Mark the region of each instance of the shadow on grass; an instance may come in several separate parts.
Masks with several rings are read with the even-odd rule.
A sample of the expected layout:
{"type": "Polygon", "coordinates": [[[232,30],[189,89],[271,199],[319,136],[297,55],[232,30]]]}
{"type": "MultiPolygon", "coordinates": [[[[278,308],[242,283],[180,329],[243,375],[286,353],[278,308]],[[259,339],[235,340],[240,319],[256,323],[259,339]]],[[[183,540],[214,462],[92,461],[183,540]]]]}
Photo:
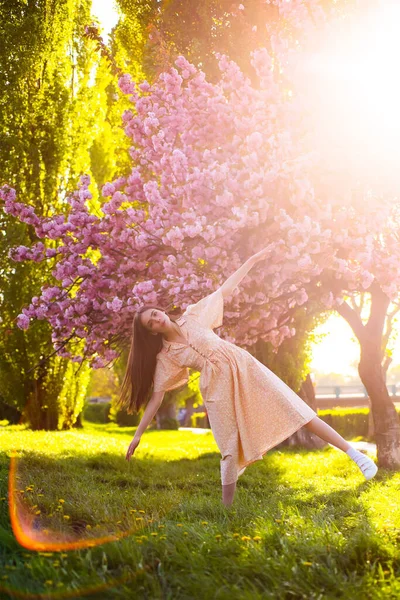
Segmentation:
{"type": "MultiPolygon", "coordinates": [[[[55,457],[33,450],[22,449],[18,463],[18,490],[34,484],[34,491],[23,494],[29,507],[37,505],[41,513],[34,518],[34,527],[68,531],[80,539],[96,540],[105,534],[146,533],[160,523],[167,525],[170,542],[165,546],[151,537],[142,548],[148,559],[156,552],[165,567],[164,577],[171,597],[177,597],[184,590],[187,597],[197,597],[193,574],[200,579],[203,598],[215,598],[215,590],[228,589],[227,598],[317,598],[316,590],[322,592],[326,598],[354,597],[349,591],[369,579],[372,568],[399,568],[398,556],[373,524],[362,497],[372,483],[364,481],[349,488],[347,479],[333,481],[336,487],[332,487],[332,475],[321,460],[321,475],[307,477],[306,457],[311,453],[294,447],[268,451],[262,460],[250,465],[239,479],[234,504],[228,509],[221,504],[220,453],[206,451],[193,458],[172,459],[145,455],[127,462],[124,456],[107,450],[88,455],[75,449],[73,454],[64,448],[55,457]],[[291,457],[298,454],[298,471],[305,476],[290,481],[291,457]],[[235,531],[242,536],[261,534],[258,547],[251,541],[232,537],[235,531]],[[61,498],[65,500],[59,514],[51,518],[61,498]],[[190,534],[185,539],[177,525],[182,523],[190,534]],[[222,535],[222,542],[215,539],[216,531],[222,535]],[[68,522],[62,522],[66,513],[70,518],[68,522]],[[94,529],[101,523],[101,534],[94,529]],[[92,526],[91,534],[87,532],[86,525],[92,526]]],[[[4,543],[4,557],[16,549],[11,540],[7,515],[1,511],[0,543],[4,543]]],[[[380,470],[373,484],[389,482],[394,474],[380,470]]],[[[0,456],[1,475],[7,472],[10,458],[3,452],[0,456]]],[[[0,495],[6,496],[6,480],[2,477],[0,495]]],[[[141,597],[154,597],[145,586],[140,592],[141,597]]],[[[114,569],[118,571],[120,556],[116,553],[114,569]]],[[[102,598],[114,598],[111,589],[102,598]]],[[[349,459],[349,473],[356,473],[349,459]]],[[[112,432],[126,435],[127,429],[112,432]]],[[[111,546],[104,546],[105,552],[111,552],[111,546]]]]}

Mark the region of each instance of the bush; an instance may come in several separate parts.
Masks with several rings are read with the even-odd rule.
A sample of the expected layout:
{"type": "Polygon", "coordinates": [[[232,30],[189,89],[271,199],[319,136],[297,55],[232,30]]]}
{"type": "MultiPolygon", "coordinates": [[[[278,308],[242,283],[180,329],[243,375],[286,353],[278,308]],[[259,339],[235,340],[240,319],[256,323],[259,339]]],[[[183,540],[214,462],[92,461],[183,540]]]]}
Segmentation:
{"type": "Polygon", "coordinates": [[[128,414],[125,410],[121,409],[117,409],[111,401],[111,405],[108,418],[110,422],[114,423],[121,427],[130,427],[138,425],[142,417],[143,411],[139,411],[139,414],[128,414]]]}
{"type": "Polygon", "coordinates": [[[136,426],[140,423],[141,418],[140,414],[129,414],[123,410],[119,410],[115,415],[115,421],[118,425],[122,427],[136,426]]]}
{"type": "MultiPolygon", "coordinates": [[[[351,439],[358,436],[368,438],[368,430],[369,408],[365,408],[342,408],[318,410],[317,413],[320,418],[327,423],[346,439],[351,439]]],[[[208,428],[207,418],[205,412],[197,412],[192,415],[190,427],[208,428]]],[[[400,418],[400,407],[396,409],[400,418]]]]}
{"type": "MultiPolygon", "coordinates": [[[[366,438],[368,437],[368,430],[369,408],[365,407],[366,408],[342,408],[318,410],[318,416],[336,430],[340,435],[346,439],[350,439],[359,436],[366,438]]],[[[396,408],[398,415],[400,412],[400,408],[396,408]]]]}
{"type": "Polygon", "coordinates": [[[95,423],[100,423],[104,424],[110,422],[110,416],[111,401],[106,403],[85,403],[83,414],[83,418],[87,421],[95,423]]]}
{"type": "Polygon", "coordinates": [[[177,419],[169,417],[164,417],[166,418],[161,419],[160,428],[164,430],[178,430],[180,426],[179,422],[177,419]]]}
{"type": "Polygon", "coordinates": [[[206,412],[196,412],[198,413],[194,413],[191,417],[191,427],[205,428],[209,428],[206,412]]]}
{"type": "Polygon", "coordinates": [[[0,420],[8,420],[10,424],[19,424],[21,419],[21,413],[18,409],[7,404],[0,398],[0,420]]]}

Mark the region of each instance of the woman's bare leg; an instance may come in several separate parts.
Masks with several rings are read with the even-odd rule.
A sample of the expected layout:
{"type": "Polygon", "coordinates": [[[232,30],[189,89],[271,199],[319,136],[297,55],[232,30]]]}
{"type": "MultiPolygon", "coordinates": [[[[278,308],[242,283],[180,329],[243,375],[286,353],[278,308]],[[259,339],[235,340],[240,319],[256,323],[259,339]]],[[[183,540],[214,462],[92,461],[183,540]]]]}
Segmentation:
{"type": "Polygon", "coordinates": [[[235,492],[237,482],[234,482],[234,483],[226,485],[222,485],[222,491],[223,503],[225,506],[229,506],[232,504],[235,492]]]}
{"type": "MultiPolygon", "coordinates": [[[[311,421],[304,425],[304,427],[316,434],[322,439],[345,452],[352,446],[347,441],[330,426],[318,417],[314,417],[311,421]]],[[[232,504],[236,488],[236,482],[228,485],[222,485],[222,492],[223,502],[225,506],[229,506],[232,504]]]]}
{"type": "Polygon", "coordinates": [[[318,417],[316,417],[303,426],[317,435],[322,439],[340,449],[346,452],[351,446],[347,441],[330,426],[318,417]]]}

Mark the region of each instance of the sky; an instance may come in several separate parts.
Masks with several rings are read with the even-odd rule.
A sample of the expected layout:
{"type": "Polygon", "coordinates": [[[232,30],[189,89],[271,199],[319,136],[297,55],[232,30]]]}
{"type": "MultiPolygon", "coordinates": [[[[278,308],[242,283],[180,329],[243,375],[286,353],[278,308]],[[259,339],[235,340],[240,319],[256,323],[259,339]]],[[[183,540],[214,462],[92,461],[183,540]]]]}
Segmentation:
{"type": "MultiPolygon", "coordinates": [[[[358,361],[360,352],[359,346],[349,325],[344,319],[335,313],[332,313],[326,323],[317,328],[314,333],[319,334],[325,334],[325,337],[313,347],[313,356],[311,364],[311,369],[317,374],[336,372],[345,375],[356,375],[357,372],[353,362],[358,361]]],[[[93,0],[92,5],[92,12],[100,21],[104,40],[107,44],[109,34],[113,26],[117,23],[119,16],[115,6],[113,0],[93,0]]],[[[393,364],[398,364],[400,361],[400,348],[394,350],[393,359],[393,364]]]]}
{"type": "Polygon", "coordinates": [[[92,0],[92,14],[99,18],[102,28],[102,34],[104,34],[104,40],[107,44],[108,39],[108,35],[111,31],[112,27],[117,23],[119,16],[117,11],[113,0],[92,0]]]}

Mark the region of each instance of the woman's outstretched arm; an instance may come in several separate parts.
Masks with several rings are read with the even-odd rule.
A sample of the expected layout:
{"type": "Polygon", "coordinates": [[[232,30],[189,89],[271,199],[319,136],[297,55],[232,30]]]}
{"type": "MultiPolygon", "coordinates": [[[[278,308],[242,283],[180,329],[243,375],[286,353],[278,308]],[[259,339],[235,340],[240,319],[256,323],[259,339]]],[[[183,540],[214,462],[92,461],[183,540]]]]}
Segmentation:
{"type": "Polygon", "coordinates": [[[147,405],[141,420],[131,443],[128,448],[126,459],[129,461],[134,451],[140,442],[141,436],[144,432],[154,417],[161,405],[165,392],[164,391],[160,392],[153,392],[153,393],[147,405]]]}
{"type": "Polygon", "coordinates": [[[259,260],[263,259],[265,255],[269,252],[273,245],[271,244],[259,252],[250,257],[241,267],[230,276],[227,279],[220,287],[224,299],[230,296],[233,291],[242,280],[247,274],[250,270],[259,260]]]}

